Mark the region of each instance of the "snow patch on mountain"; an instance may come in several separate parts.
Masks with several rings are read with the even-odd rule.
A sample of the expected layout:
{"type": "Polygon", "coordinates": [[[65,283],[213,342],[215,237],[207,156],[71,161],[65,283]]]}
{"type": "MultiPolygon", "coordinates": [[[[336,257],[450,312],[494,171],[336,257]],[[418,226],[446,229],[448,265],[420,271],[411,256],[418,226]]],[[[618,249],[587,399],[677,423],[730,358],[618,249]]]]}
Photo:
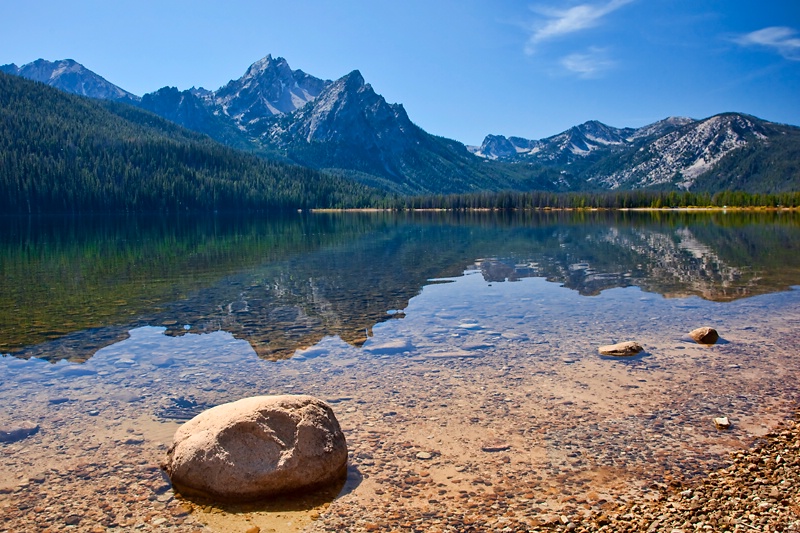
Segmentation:
{"type": "Polygon", "coordinates": [[[705,120],[692,123],[664,135],[640,149],[640,162],[606,176],[600,177],[599,181],[609,188],[614,189],[631,184],[640,187],[675,183],[680,188],[688,190],[699,176],[711,169],[724,157],[732,151],[748,144],[750,138],[765,139],[755,122],[745,115],[717,115],[705,120]]]}

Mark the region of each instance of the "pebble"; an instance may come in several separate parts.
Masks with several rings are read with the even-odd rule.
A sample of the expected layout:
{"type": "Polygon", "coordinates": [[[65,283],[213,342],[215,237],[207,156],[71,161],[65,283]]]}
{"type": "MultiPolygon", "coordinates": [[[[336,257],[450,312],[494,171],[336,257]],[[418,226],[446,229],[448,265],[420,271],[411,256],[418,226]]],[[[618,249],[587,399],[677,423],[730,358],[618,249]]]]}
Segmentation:
{"type": "Polygon", "coordinates": [[[728,429],[731,427],[731,423],[727,417],[717,417],[713,419],[714,424],[717,429],[728,429]]]}
{"type": "Polygon", "coordinates": [[[501,441],[493,441],[484,444],[481,448],[482,451],[487,452],[497,452],[506,451],[510,449],[511,445],[505,442],[501,441]]]}

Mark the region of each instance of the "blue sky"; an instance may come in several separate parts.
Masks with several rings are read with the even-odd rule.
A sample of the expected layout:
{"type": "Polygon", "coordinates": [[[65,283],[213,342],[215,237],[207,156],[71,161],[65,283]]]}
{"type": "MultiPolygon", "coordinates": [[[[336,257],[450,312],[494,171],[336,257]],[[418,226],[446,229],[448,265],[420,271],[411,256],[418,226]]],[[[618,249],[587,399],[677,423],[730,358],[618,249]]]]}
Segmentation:
{"type": "Polygon", "coordinates": [[[286,58],[292,68],[332,80],[358,68],[377,92],[393,103],[402,103],[413,121],[431,133],[478,145],[487,133],[536,139],[552,135],[592,118],[617,127],[638,127],[672,115],[702,118],[726,111],[746,112],[771,121],[800,125],[800,0],[552,0],[534,1],[420,0],[390,1],[320,0],[211,2],[206,0],[72,1],[0,1],[0,64],[71,58],[125,89],[139,95],[165,86],[217,88],[242,75],[250,64],[269,54],[286,58]]]}

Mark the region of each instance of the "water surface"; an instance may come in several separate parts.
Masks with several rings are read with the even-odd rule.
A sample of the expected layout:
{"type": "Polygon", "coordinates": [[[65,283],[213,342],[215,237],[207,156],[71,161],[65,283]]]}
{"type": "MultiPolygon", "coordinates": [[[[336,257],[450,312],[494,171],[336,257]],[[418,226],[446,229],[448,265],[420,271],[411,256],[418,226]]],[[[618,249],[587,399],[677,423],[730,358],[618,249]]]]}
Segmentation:
{"type": "MultiPolygon", "coordinates": [[[[497,490],[517,495],[504,503],[513,524],[550,512],[580,514],[629,497],[644,497],[659,484],[700,475],[726,462],[726,454],[790,415],[797,398],[796,344],[800,325],[800,219],[792,213],[673,213],[386,214],[293,214],[278,218],[139,218],[5,219],[0,245],[0,399],[6,407],[0,426],[32,419],[41,430],[23,441],[3,445],[1,501],[17,508],[31,477],[52,475],[65,492],[93,494],[122,480],[153,492],[130,517],[113,518],[148,527],[163,514],[177,528],[192,517],[224,529],[211,514],[169,515],[177,504],[155,468],[179,423],[210,406],[255,394],[310,393],[331,402],[349,440],[351,471],[346,493],[329,507],[347,508],[353,523],[380,523],[393,503],[488,520],[497,490]],[[646,347],[643,356],[624,360],[600,357],[597,345],[635,339],[646,347]],[[716,327],[724,340],[711,348],[695,345],[685,334],[702,324],[716,327]],[[99,473],[90,483],[63,473],[79,471],[88,463],[99,473]],[[710,419],[723,414],[734,422],[732,431],[717,432],[710,419]]],[[[310,527],[336,529],[337,515],[331,511],[310,527]]],[[[309,522],[288,517],[297,529],[309,522]]]]}

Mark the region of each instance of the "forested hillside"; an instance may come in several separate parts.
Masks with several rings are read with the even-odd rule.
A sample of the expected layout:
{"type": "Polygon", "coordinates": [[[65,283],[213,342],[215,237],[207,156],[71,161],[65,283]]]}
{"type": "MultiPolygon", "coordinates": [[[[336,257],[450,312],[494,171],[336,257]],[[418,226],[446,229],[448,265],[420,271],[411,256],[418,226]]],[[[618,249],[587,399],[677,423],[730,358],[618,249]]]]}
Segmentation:
{"type": "Polygon", "coordinates": [[[122,104],[92,100],[68,94],[39,83],[0,73],[0,192],[0,211],[7,213],[150,211],[269,210],[320,207],[357,207],[377,202],[378,193],[353,181],[307,169],[269,161],[226,147],[147,112],[122,104]]]}

